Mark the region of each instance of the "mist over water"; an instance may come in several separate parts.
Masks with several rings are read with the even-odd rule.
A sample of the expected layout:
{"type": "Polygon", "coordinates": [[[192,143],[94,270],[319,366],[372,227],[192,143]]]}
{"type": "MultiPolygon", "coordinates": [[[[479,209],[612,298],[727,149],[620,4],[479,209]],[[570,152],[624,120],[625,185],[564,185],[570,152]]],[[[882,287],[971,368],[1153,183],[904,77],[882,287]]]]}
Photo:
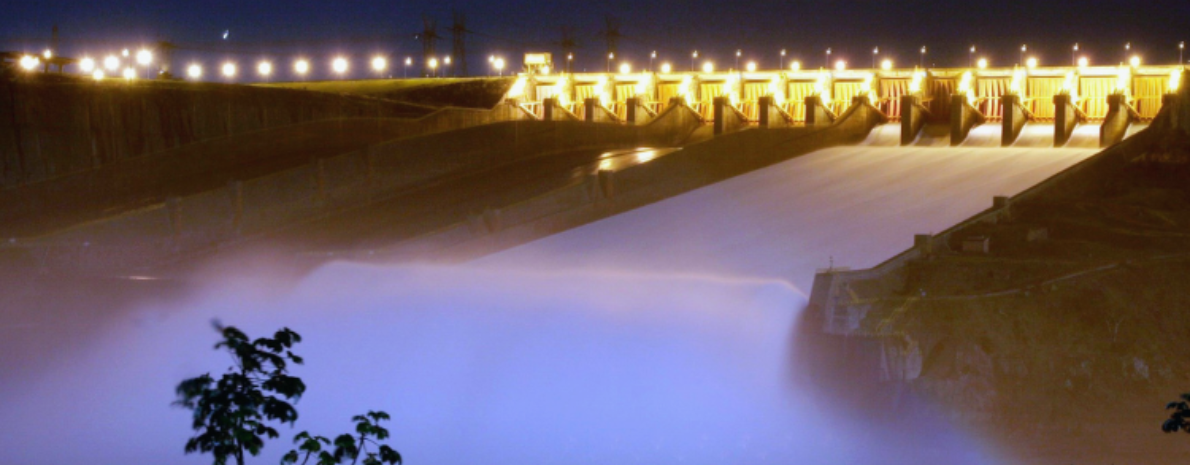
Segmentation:
{"type": "MultiPolygon", "coordinates": [[[[211,349],[217,338],[209,323],[214,317],[258,337],[287,325],[305,337],[297,351],[307,362],[293,371],[307,382],[310,391],[297,405],[302,417],[250,463],[274,463],[289,448],[288,439],[301,430],[328,436],[350,431],[350,415],[382,409],[393,415],[391,444],[412,464],[529,463],[995,463],[980,442],[923,409],[893,420],[857,411],[813,389],[813,377],[796,376],[795,330],[814,269],[835,256],[840,264],[867,267],[909,246],[912,233],[935,231],[989,205],[992,195],[1014,193],[1081,159],[1088,152],[848,148],[822,151],[467,264],[457,266],[328,264],[294,283],[274,278],[284,270],[207,274],[184,297],[151,300],[107,317],[69,350],[49,351],[42,366],[18,379],[0,378],[0,441],[5,463],[210,463],[207,456],[181,454],[190,431],[188,411],[170,407],[178,381],[207,372],[218,374],[231,363],[227,356],[211,349]]],[[[31,337],[54,328],[5,326],[3,335],[31,337]]],[[[88,308],[66,308],[60,319],[85,318],[88,308]]]]}

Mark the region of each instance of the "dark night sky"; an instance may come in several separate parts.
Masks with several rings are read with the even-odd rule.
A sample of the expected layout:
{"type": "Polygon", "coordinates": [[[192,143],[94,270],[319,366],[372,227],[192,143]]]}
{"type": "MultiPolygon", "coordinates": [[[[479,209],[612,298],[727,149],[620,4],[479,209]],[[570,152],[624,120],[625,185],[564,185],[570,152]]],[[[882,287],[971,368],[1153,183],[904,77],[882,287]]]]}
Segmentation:
{"type": "MultiPolygon", "coordinates": [[[[927,61],[941,67],[966,64],[966,47],[973,43],[996,64],[1016,61],[1019,45],[1026,42],[1043,63],[1068,63],[1071,44],[1078,41],[1094,63],[1118,62],[1123,56],[1123,44],[1128,40],[1147,62],[1176,62],[1178,41],[1190,39],[1190,0],[1067,2],[1022,1],[978,2],[829,0],[803,1],[703,2],[655,1],[565,1],[519,0],[497,2],[480,0],[368,2],[357,1],[267,0],[247,1],[117,0],[90,2],[63,0],[8,0],[0,19],[0,49],[36,51],[47,46],[52,25],[61,27],[63,54],[97,53],[165,38],[192,49],[216,49],[207,59],[230,57],[246,61],[266,57],[284,61],[299,53],[316,58],[334,53],[415,55],[421,51],[412,34],[420,30],[422,14],[438,19],[439,32],[447,37],[452,8],[467,14],[469,28],[486,35],[470,37],[468,45],[472,74],[486,71],[485,57],[492,52],[506,54],[513,62],[521,51],[556,51],[562,25],[572,26],[580,43],[578,69],[603,69],[605,45],[598,35],[606,15],[616,16],[622,25],[621,56],[640,65],[652,49],[681,69],[688,67],[690,50],[697,49],[723,66],[729,66],[737,47],[766,67],[775,67],[780,48],[816,67],[822,64],[822,49],[833,46],[836,57],[866,65],[876,44],[903,63],[916,63],[919,46],[929,45],[927,61]],[[219,37],[225,29],[231,29],[231,39],[224,43],[219,37]]],[[[440,55],[450,52],[449,39],[439,43],[440,55]]]]}

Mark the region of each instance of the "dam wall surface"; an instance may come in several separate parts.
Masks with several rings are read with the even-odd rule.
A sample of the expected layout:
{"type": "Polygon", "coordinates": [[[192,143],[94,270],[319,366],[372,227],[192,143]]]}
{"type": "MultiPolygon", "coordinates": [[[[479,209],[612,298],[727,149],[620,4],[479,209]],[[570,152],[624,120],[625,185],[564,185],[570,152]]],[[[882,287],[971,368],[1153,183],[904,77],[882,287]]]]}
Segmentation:
{"type": "Polygon", "coordinates": [[[303,165],[251,179],[235,180],[223,187],[192,195],[171,198],[131,211],[42,235],[10,239],[3,247],[10,253],[22,254],[44,270],[68,270],[78,272],[109,272],[115,270],[136,270],[180,259],[348,209],[363,208],[372,202],[383,200],[445,178],[465,175],[521,160],[585,148],[598,150],[676,144],[703,124],[685,107],[675,107],[644,126],[571,122],[520,121],[490,124],[446,133],[374,145],[362,150],[317,159],[303,165]]]}
{"type": "Polygon", "coordinates": [[[170,81],[96,81],[49,75],[26,75],[0,82],[0,187],[7,188],[40,182],[95,169],[125,161],[165,154],[168,150],[203,141],[315,121],[348,118],[408,119],[410,124],[404,137],[422,135],[497,121],[529,119],[533,116],[514,105],[499,105],[492,110],[451,108],[442,109],[363,97],[285,89],[170,81]]]}

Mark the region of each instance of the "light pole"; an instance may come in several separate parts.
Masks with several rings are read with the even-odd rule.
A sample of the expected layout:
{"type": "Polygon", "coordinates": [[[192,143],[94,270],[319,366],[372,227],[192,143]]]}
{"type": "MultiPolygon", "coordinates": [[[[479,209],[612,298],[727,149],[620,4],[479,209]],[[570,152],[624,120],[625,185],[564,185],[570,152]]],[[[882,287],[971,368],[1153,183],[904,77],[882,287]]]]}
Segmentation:
{"type": "MultiPolygon", "coordinates": [[[[452,64],[452,59],[449,55],[444,57],[443,62],[444,66],[449,68],[452,64]]],[[[448,75],[449,71],[444,70],[444,74],[443,75],[444,77],[448,75]]]]}
{"type": "Polygon", "coordinates": [[[786,56],[786,51],[787,50],[783,49],[780,51],[779,68],[780,70],[784,70],[784,60],[786,56]]]}
{"type": "Polygon", "coordinates": [[[1179,41],[1179,65],[1184,65],[1183,54],[1185,46],[1185,42],[1181,41],[1180,43],[1179,41]]]}
{"type": "Polygon", "coordinates": [[[411,57],[407,57],[404,63],[403,78],[407,78],[408,76],[408,70],[409,68],[412,64],[412,59],[411,57]]]}
{"type": "Polygon", "coordinates": [[[924,59],[926,55],[927,51],[927,46],[923,45],[920,50],[920,52],[919,67],[924,69],[924,59]]]}
{"type": "Polygon", "coordinates": [[[572,74],[572,64],[574,56],[573,53],[569,53],[567,57],[567,72],[568,74],[572,74]]]}
{"type": "Polygon", "coordinates": [[[976,51],[976,47],[975,45],[971,45],[969,49],[969,61],[968,68],[972,67],[974,63],[974,59],[973,56],[976,51]]]}
{"type": "Polygon", "coordinates": [[[1020,53],[1018,62],[1018,66],[1023,66],[1024,64],[1024,54],[1026,53],[1027,49],[1027,45],[1023,44],[1020,49],[1020,53]]]}
{"type": "Polygon", "coordinates": [[[610,74],[610,70],[611,62],[614,58],[615,57],[614,53],[609,53],[607,59],[607,64],[606,71],[609,75],[610,74]]]}
{"type": "Polygon", "coordinates": [[[740,70],[739,62],[742,54],[742,50],[738,49],[737,50],[735,56],[736,56],[735,65],[736,70],[740,70]]]}
{"type": "Polygon", "coordinates": [[[697,50],[694,50],[691,56],[691,62],[690,71],[693,72],[695,71],[695,60],[697,59],[699,54],[697,50]]]}
{"type": "Polygon", "coordinates": [[[873,70],[876,69],[876,65],[877,59],[879,52],[879,47],[875,47],[873,48],[872,57],[872,65],[871,67],[873,70]]]}
{"type": "Polygon", "coordinates": [[[824,68],[829,68],[830,66],[830,56],[832,52],[832,49],[828,47],[825,51],[825,55],[824,68]]]}
{"type": "Polygon", "coordinates": [[[1128,55],[1130,51],[1131,45],[1128,41],[1125,45],[1125,52],[1123,62],[1127,62],[1128,60],[1128,55]]]}
{"type": "Polygon", "coordinates": [[[655,72],[654,66],[654,62],[657,56],[657,52],[655,50],[651,52],[650,57],[649,68],[650,72],[655,72]]]}
{"type": "Polygon", "coordinates": [[[502,77],[502,71],[504,67],[505,63],[503,58],[495,58],[493,64],[498,73],[497,75],[502,77]]]}
{"type": "Polygon", "coordinates": [[[1076,55],[1080,48],[1078,43],[1075,43],[1072,48],[1072,66],[1076,66],[1077,64],[1077,59],[1076,55]]]}

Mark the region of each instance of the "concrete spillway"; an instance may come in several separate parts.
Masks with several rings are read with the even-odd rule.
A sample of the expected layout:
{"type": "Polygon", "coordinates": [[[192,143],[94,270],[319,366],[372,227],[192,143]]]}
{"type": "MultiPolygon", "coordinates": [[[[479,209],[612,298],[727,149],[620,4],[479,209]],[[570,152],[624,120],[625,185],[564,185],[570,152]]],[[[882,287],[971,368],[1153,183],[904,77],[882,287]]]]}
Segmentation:
{"type": "Polygon", "coordinates": [[[786,280],[807,291],[817,268],[829,266],[869,267],[911,246],[913,233],[937,232],[989,206],[994,195],[1014,195],[1096,152],[1092,149],[868,147],[841,147],[819,151],[480,260],[487,266],[507,267],[526,260],[554,268],[581,267],[636,270],[660,273],[714,274],[786,280]]]}
{"type": "MultiPolygon", "coordinates": [[[[1052,123],[1029,123],[1024,126],[1018,138],[1011,146],[1019,148],[1052,148],[1054,141],[1054,127],[1052,123]]],[[[1002,125],[998,121],[975,126],[959,147],[1001,147],[1002,139],[1002,125]]],[[[1081,149],[1095,149],[1099,148],[1100,125],[1095,122],[1076,126],[1070,139],[1062,148],[1081,149]]],[[[891,147],[900,146],[901,124],[896,123],[877,126],[859,145],[864,146],[891,147]]],[[[917,147],[950,147],[950,128],[945,125],[926,125],[911,145],[917,147]]],[[[1134,123],[1129,125],[1125,136],[1130,136],[1148,127],[1148,123],[1134,123]]]]}

